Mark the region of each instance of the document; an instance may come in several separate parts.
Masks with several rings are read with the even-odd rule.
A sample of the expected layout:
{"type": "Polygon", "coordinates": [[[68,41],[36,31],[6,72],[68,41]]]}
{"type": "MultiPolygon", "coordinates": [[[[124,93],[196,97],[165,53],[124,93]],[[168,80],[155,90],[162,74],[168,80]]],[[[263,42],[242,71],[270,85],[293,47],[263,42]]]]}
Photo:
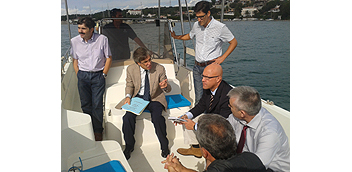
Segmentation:
{"type": "Polygon", "coordinates": [[[188,122],[186,120],[176,117],[168,117],[168,119],[174,122],[178,122],[179,123],[184,122],[188,122]]]}
{"type": "Polygon", "coordinates": [[[127,103],[125,104],[121,107],[123,110],[131,112],[137,115],[140,115],[142,113],[149,103],[149,101],[147,101],[141,98],[137,97],[133,97],[131,100],[131,104],[130,105],[127,103]]]}

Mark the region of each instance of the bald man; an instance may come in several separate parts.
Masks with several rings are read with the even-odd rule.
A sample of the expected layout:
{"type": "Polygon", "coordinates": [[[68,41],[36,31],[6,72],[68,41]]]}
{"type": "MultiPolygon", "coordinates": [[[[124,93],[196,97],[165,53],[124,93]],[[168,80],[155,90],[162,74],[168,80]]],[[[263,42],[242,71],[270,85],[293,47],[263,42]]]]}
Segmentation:
{"type": "Polygon", "coordinates": [[[193,155],[199,158],[202,157],[201,151],[197,140],[195,134],[197,127],[196,123],[201,114],[208,114],[208,113],[221,115],[226,118],[231,114],[231,110],[228,105],[229,98],[228,98],[227,94],[232,88],[228,83],[222,80],[222,76],[223,72],[222,68],[219,64],[213,63],[205,68],[202,75],[203,93],[201,98],[197,105],[188,112],[185,113],[181,118],[185,119],[188,122],[182,122],[184,131],[184,143],[190,145],[189,149],[180,148],[176,151],[182,155],[193,155]]]}

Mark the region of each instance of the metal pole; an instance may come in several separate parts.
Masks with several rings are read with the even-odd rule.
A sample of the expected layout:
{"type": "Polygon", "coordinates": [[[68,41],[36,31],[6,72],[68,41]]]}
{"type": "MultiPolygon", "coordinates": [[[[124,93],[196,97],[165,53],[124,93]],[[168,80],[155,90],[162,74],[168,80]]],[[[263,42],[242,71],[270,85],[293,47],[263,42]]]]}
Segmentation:
{"type": "MultiPolygon", "coordinates": [[[[187,9],[188,21],[190,29],[191,30],[192,30],[191,21],[189,20],[191,20],[188,7],[187,2],[187,0],[185,0],[186,8],[187,9]]],[[[194,50],[195,48],[195,46],[194,39],[192,39],[193,47],[194,50]]]]}
{"type": "Polygon", "coordinates": [[[224,8],[224,1],[226,0],[222,0],[221,14],[221,20],[219,21],[223,22],[224,8]]]}
{"type": "MultiPolygon", "coordinates": [[[[65,0],[66,13],[67,19],[68,28],[69,34],[69,39],[71,40],[71,33],[69,19],[68,9],[67,0],[65,0]]],[[[71,45],[71,41],[70,42],[71,45]]]]}
{"type": "MultiPolygon", "coordinates": [[[[184,35],[184,30],[183,19],[182,8],[180,0],[178,0],[179,4],[180,13],[181,27],[182,35],[184,35]]],[[[183,39],[183,43],[184,55],[183,53],[184,61],[184,66],[186,66],[186,49],[185,42],[183,39]]]]}
{"type": "MultiPolygon", "coordinates": [[[[160,25],[159,27],[159,35],[158,48],[158,57],[160,57],[160,25]]],[[[158,17],[160,23],[160,0],[158,0],[158,17]]]]}

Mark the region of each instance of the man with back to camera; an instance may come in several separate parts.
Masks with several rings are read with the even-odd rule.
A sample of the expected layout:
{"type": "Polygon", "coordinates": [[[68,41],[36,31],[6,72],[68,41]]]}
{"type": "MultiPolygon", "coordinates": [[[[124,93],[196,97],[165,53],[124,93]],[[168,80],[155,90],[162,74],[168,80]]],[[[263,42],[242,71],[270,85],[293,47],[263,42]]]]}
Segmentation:
{"type": "Polygon", "coordinates": [[[264,164],[268,171],[290,171],[290,151],[288,139],[281,125],[271,113],[262,107],[260,95],[256,89],[248,86],[240,86],[232,89],[228,94],[229,98],[229,105],[231,108],[232,114],[227,119],[234,129],[237,138],[238,148],[237,153],[246,152],[251,152],[256,154],[264,164]]]}
{"type": "Polygon", "coordinates": [[[103,120],[103,95],[105,91],[105,79],[107,76],[111,63],[111,53],[108,42],[108,38],[103,35],[94,33],[95,22],[89,17],[83,17],[78,22],[78,29],[79,35],[71,39],[71,46],[72,44],[71,52],[73,59],[73,66],[77,75],[78,83],[78,88],[81,104],[81,108],[83,112],[90,115],[93,127],[96,142],[97,141],[102,141],[102,136],[103,128],[102,124],[103,120]]]}
{"type": "MultiPolygon", "coordinates": [[[[144,44],[139,38],[131,27],[127,24],[122,22],[122,19],[113,19],[113,22],[108,24],[104,26],[102,30],[102,34],[106,35],[109,39],[109,44],[111,49],[112,55],[112,60],[130,59],[130,49],[128,40],[129,38],[135,41],[139,46],[147,48],[144,44]]],[[[123,17],[122,12],[120,9],[113,8],[110,12],[111,17],[116,18],[121,18],[123,17]]]]}
{"type": "Polygon", "coordinates": [[[198,21],[194,23],[192,30],[188,34],[182,35],[175,35],[175,31],[171,32],[171,36],[175,39],[186,40],[196,37],[195,56],[195,64],[193,67],[193,73],[195,93],[195,104],[197,104],[200,99],[202,95],[202,74],[205,67],[210,64],[214,62],[220,64],[226,59],[237,46],[237,41],[231,32],[226,26],[226,25],[214,19],[210,14],[210,3],[206,1],[200,1],[195,4],[194,10],[198,21]],[[230,45],[224,54],[222,54],[222,44],[227,41],[230,45]]]}
{"type": "MultiPolygon", "coordinates": [[[[133,57],[135,64],[128,66],[127,71],[126,86],[125,90],[126,96],[124,103],[130,104],[132,97],[139,97],[150,102],[146,108],[150,111],[152,120],[160,145],[162,151],[161,156],[165,158],[170,152],[168,146],[168,141],[167,137],[165,119],[162,115],[162,111],[167,109],[167,103],[164,92],[171,92],[171,87],[167,80],[166,72],[164,67],[157,63],[151,61],[151,57],[148,50],[143,47],[139,47],[133,52],[133,57]]],[[[135,132],[136,115],[132,113],[127,111],[123,117],[123,123],[122,130],[124,135],[124,139],[126,143],[124,154],[127,160],[131,157],[131,153],[134,149],[135,140],[134,136],[135,132]]]]}
{"type": "Polygon", "coordinates": [[[188,122],[182,122],[183,126],[184,134],[184,143],[190,145],[189,149],[180,148],[176,151],[182,155],[192,155],[199,158],[202,157],[200,148],[197,140],[195,134],[198,118],[204,113],[211,113],[218,114],[226,118],[231,114],[231,110],[228,106],[228,99],[227,94],[232,88],[226,81],[222,80],[222,75],[223,73],[221,65],[214,63],[207,66],[204,70],[202,76],[203,90],[204,88],[202,97],[196,106],[191,109],[190,111],[185,113],[186,114],[180,117],[184,119],[188,122]]]}
{"type": "MultiPolygon", "coordinates": [[[[202,156],[206,159],[206,172],[266,172],[265,167],[257,156],[253,153],[247,152],[236,154],[236,150],[237,146],[236,141],[236,137],[233,129],[229,122],[223,117],[219,115],[213,114],[204,114],[199,118],[198,129],[196,132],[196,137],[201,147],[202,156]]],[[[175,171],[180,172],[194,172],[194,170],[188,169],[181,164],[176,156],[172,152],[172,154],[168,156],[166,160],[161,162],[165,164],[164,168],[171,172],[175,171]]]]}

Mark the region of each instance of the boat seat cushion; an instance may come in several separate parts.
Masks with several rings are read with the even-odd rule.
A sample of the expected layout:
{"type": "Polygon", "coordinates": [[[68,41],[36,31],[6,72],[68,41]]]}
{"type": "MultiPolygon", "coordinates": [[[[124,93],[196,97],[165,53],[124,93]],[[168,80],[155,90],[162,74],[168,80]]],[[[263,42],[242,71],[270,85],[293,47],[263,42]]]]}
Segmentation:
{"type": "MultiPolygon", "coordinates": [[[[177,108],[181,107],[190,106],[191,104],[192,103],[185,98],[185,97],[180,94],[175,94],[177,95],[167,95],[165,96],[167,103],[168,108],[167,109],[177,108]]],[[[149,112],[150,114],[150,111],[146,109],[145,108],[144,112],[149,112]]]]}
{"type": "Polygon", "coordinates": [[[85,170],[82,171],[84,172],[126,172],[126,171],[120,162],[116,160],[112,160],[112,161],[106,163],[89,169],[85,170]]]}

